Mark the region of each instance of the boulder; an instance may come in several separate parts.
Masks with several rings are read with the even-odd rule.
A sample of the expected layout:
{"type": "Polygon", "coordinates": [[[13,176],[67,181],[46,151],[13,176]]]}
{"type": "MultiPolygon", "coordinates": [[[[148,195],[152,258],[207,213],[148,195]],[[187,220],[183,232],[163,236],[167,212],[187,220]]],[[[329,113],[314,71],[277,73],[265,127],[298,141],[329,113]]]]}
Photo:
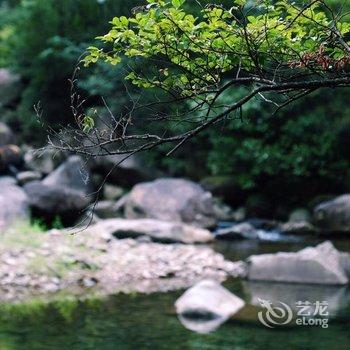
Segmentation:
{"type": "Polygon", "coordinates": [[[23,164],[23,159],[22,154],[20,148],[14,145],[7,145],[5,146],[1,146],[0,149],[0,172],[4,172],[17,173],[19,168],[21,168],[23,164]]]}
{"type": "Polygon", "coordinates": [[[91,206],[91,210],[97,217],[102,219],[117,218],[122,216],[121,210],[120,209],[116,202],[109,200],[105,200],[103,201],[99,201],[91,206]]]}
{"type": "Polygon", "coordinates": [[[23,185],[29,182],[36,181],[40,180],[42,178],[42,174],[40,172],[32,171],[26,171],[18,173],[16,177],[19,184],[22,185],[23,185]]]}
{"type": "Polygon", "coordinates": [[[317,233],[317,230],[312,223],[312,219],[311,214],[307,209],[303,208],[298,208],[300,209],[296,209],[290,213],[288,222],[280,225],[280,229],[283,233],[294,234],[313,234],[317,233]]]}
{"type": "Polygon", "coordinates": [[[206,243],[213,240],[213,235],[207,230],[180,223],[174,223],[161,221],[153,219],[138,219],[134,220],[122,219],[111,219],[107,220],[103,220],[97,223],[96,230],[100,230],[112,234],[118,238],[134,238],[146,235],[150,237],[155,241],[164,242],[179,242],[187,244],[200,243],[206,243]]]}
{"type": "Polygon", "coordinates": [[[84,193],[88,193],[91,191],[90,182],[91,181],[90,174],[86,167],[84,162],[81,157],[77,156],[71,156],[62,164],[54,171],[50,174],[42,181],[43,185],[50,187],[54,187],[58,186],[63,187],[67,187],[84,193]]]}
{"type": "Polygon", "coordinates": [[[152,173],[145,164],[141,161],[139,157],[135,155],[126,158],[126,155],[108,155],[101,157],[94,157],[90,162],[90,168],[92,172],[96,172],[108,177],[109,181],[116,184],[120,186],[129,188],[133,186],[138,183],[152,179],[152,173]]]}
{"type": "Polygon", "coordinates": [[[6,187],[4,186],[8,186],[13,185],[13,186],[17,185],[17,181],[16,178],[9,176],[0,176],[0,189],[6,187]]]}
{"type": "Polygon", "coordinates": [[[0,177],[0,232],[5,229],[9,227],[11,224],[29,220],[30,216],[29,207],[29,202],[26,194],[21,188],[17,186],[13,183],[6,181],[1,181],[0,177]]]}
{"type": "Polygon", "coordinates": [[[68,187],[53,185],[49,186],[39,181],[34,181],[24,185],[24,189],[28,196],[31,207],[43,213],[55,215],[62,215],[71,213],[72,215],[76,214],[87,207],[90,204],[91,200],[86,194],[87,193],[68,187]]]}
{"type": "Polygon", "coordinates": [[[317,206],[314,210],[314,221],[316,225],[320,230],[328,232],[350,232],[350,194],[346,194],[329,201],[323,202],[317,206]]]}
{"type": "Polygon", "coordinates": [[[21,84],[20,83],[20,78],[19,76],[14,74],[9,70],[5,68],[1,68],[0,71],[0,107],[5,106],[14,101],[19,97],[21,84]]]}
{"type": "Polygon", "coordinates": [[[124,194],[124,192],[123,188],[120,187],[112,184],[106,183],[103,187],[103,193],[104,199],[113,201],[116,200],[120,199],[124,194]]]}
{"type": "Polygon", "coordinates": [[[342,253],[335,249],[331,242],[325,242],[315,247],[308,247],[296,253],[287,253],[283,252],[275,254],[269,254],[255,255],[248,258],[248,279],[253,280],[282,282],[312,284],[339,285],[343,285],[348,283],[348,277],[344,265],[344,261],[342,257],[342,253]]]}
{"type": "Polygon", "coordinates": [[[80,157],[76,156],[72,156],[42,181],[36,181],[30,182],[24,185],[24,189],[28,195],[31,206],[41,214],[50,216],[57,215],[67,216],[71,220],[75,220],[79,213],[90,204],[91,199],[88,195],[92,189],[89,187],[90,173],[84,168],[84,163],[80,157]]]}
{"type": "Polygon", "coordinates": [[[11,129],[4,123],[0,122],[0,147],[3,146],[10,144],[12,144],[14,141],[15,136],[14,135],[11,129]]]}
{"type": "Polygon", "coordinates": [[[216,224],[216,220],[212,195],[208,192],[204,191],[201,186],[193,182],[182,179],[160,179],[155,181],[136,185],[126,197],[121,199],[124,203],[125,214],[127,218],[153,218],[165,221],[178,222],[182,222],[195,225],[201,227],[211,227],[216,224]]]}
{"type": "Polygon", "coordinates": [[[235,314],[245,306],[245,302],[240,298],[233,294],[214,280],[203,280],[188,290],[176,301],[175,305],[177,313],[186,325],[185,320],[187,320],[187,327],[201,333],[206,333],[215,329],[222,323],[235,314]],[[204,320],[208,322],[203,323],[194,322],[197,320],[204,320]],[[213,327],[212,321],[216,320],[213,327]],[[192,321],[192,325],[188,322],[192,321]]]}
{"type": "Polygon", "coordinates": [[[55,168],[64,161],[65,157],[62,153],[55,150],[51,148],[46,147],[41,149],[30,149],[30,148],[25,151],[24,160],[26,167],[31,170],[39,172],[45,174],[49,174],[54,171],[55,168]]]}

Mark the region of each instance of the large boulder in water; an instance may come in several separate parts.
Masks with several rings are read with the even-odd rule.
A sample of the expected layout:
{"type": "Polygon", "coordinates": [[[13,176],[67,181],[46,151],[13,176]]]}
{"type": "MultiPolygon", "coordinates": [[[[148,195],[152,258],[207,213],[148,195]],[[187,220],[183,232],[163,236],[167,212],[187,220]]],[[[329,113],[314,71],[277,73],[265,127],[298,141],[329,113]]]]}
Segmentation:
{"type": "Polygon", "coordinates": [[[214,280],[203,280],[185,292],[175,303],[176,310],[182,323],[188,328],[201,333],[207,333],[214,330],[222,323],[235,314],[245,306],[245,302],[240,298],[233,294],[214,280]]]}
{"type": "Polygon", "coordinates": [[[73,156],[42,181],[36,181],[30,182],[24,185],[24,189],[28,196],[32,207],[41,213],[51,215],[60,215],[72,217],[76,217],[84,209],[88,206],[91,201],[89,194],[90,189],[89,184],[90,174],[85,168],[83,160],[79,157],[73,156]]]}
{"type": "Polygon", "coordinates": [[[11,224],[29,220],[30,216],[29,207],[29,203],[28,198],[25,192],[19,187],[15,185],[15,180],[11,181],[6,177],[2,182],[2,178],[0,176],[0,232],[11,225],[11,224]]]}
{"type": "Polygon", "coordinates": [[[350,232],[350,194],[346,194],[329,201],[323,202],[317,206],[314,210],[314,221],[318,228],[323,231],[334,232],[350,232]]]}
{"type": "Polygon", "coordinates": [[[251,256],[248,260],[248,279],[252,280],[312,284],[339,285],[343,285],[348,283],[348,278],[345,263],[346,260],[343,254],[336,249],[331,242],[325,242],[315,247],[309,247],[295,253],[288,253],[282,252],[275,254],[264,254],[251,256]]]}
{"type": "Polygon", "coordinates": [[[127,218],[153,218],[165,221],[182,222],[195,225],[201,227],[210,227],[215,225],[216,221],[213,201],[212,196],[209,192],[204,191],[201,186],[193,182],[182,179],[160,179],[155,181],[136,185],[128,195],[122,199],[125,210],[125,214],[127,218]]]}

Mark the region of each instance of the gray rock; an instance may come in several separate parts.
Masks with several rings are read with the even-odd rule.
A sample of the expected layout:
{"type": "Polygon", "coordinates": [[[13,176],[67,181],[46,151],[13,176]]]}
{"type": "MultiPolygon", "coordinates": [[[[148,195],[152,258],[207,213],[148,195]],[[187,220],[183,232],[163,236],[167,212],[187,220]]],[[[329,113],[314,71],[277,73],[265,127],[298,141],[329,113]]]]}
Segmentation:
{"type": "Polygon", "coordinates": [[[26,221],[30,219],[29,204],[28,199],[26,193],[19,187],[15,185],[10,182],[0,181],[0,232],[11,225],[18,222],[22,221],[26,221]]]}
{"type": "Polygon", "coordinates": [[[16,178],[9,176],[1,176],[0,179],[0,188],[4,188],[5,186],[16,185],[17,185],[17,181],[16,178]]]}
{"type": "Polygon", "coordinates": [[[201,227],[211,227],[215,225],[216,221],[212,196],[209,192],[205,192],[198,184],[182,179],[160,179],[155,181],[136,185],[124,200],[125,214],[127,218],[153,218],[166,221],[178,222],[182,222],[195,225],[201,227]]]}
{"type": "Polygon", "coordinates": [[[253,280],[282,282],[312,284],[339,285],[343,285],[348,283],[348,279],[341,256],[341,253],[335,249],[331,242],[325,242],[317,246],[306,248],[296,253],[284,253],[255,255],[248,258],[248,279],[253,280]]]}
{"type": "Polygon", "coordinates": [[[13,144],[14,143],[14,139],[15,137],[11,129],[5,124],[1,122],[0,123],[0,146],[4,146],[9,144],[13,144]]]}
{"type": "Polygon", "coordinates": [[[90,174],[86,167],[84,162],[81,157],[77,156],[71,156],[62,164],[42,181],[43,185],[50,187],[67,187],[79,191],[83,193],[89,193],[91,190],[90,184],[91,178],[90,174]]]}
{"type": "Polygon", "coordinates": [[[316,225],[320,230],[330,232],[350,232],[350,194],[345,194],[334,199],[320,204],[314,209],[314,221],[316,225]]]}
{"type": "Polygon", "coordinates": [[[182,321],[185,326],[190,329],[202,333],[207,333],[214,330],[222,323],[235,314],[245,306],[245,302],[240,298],[233,294],[214,280],[203,280],[185,292],[175,303],[176,310],[182,321]],[[203,323],[203,319],[207,321],[203,323]]]}
{"type": "Polygon", "coordinates": [[[341,251],[340,260],[341,264],[343,268],[349,279],[350,281],[350,253],[342,252],[341,251]]]}
{"type": "Polygon", "coordinates": [[[123,188],[107,183],[103,186],[103,195],[106,200],[110,200],[112,201],[120,199],[124,194],[124,192],[123,188]]]}
{"type": "Polygon", "coordinates": [[[117,218],[122,216],[121,210],[120,209],[116,202],[108,200],[104,200],[106,201],[100,201],[95,204],[91,206],[91,210],[93,210],[94,214],[96,214],[98,218],[104,219],[117,218]]]}
{"type": "Polygon", "coordinates": [[[31,171],[26,171],[18,173],[16,177],[19,184],[22,185],[23,185],[29,182],[36,181],[40,180],[42,176],[43,175],[39,172],[31,171]]]}
{"type": "Polygon", "coordinates": [[[206,243],[213,240],[213,235],[208,230],[179,223],[166,222],[152,219],[139,219],[133,220],[129,219],[110,219],[98,222],[94,229],[103,232],[107,232],[114,235],[119,238],[134,238],[145,235],[150,236],[154,241],[169,242],[179,242],[188,244],[199,243],[206,243]]]}
{"type": "Polygon", "coordinates": [[[154,171],[150,171],[146,165],[142,162],[138,156],[134,155],[127,158],[126,159],[126,155],[110,155],[102,157],[94,157],[90,162],[90,167],[93,172],[97,172],[105,176],[108,176],[109,181],[116,184],[120,186],[129,188],[140,182],[147,181],[153,178],[154,171]]]}
{"type": "Polygon", "coordinates": [[[54,170],[65,158],[63,154],[53,149],[46,147],[47,148],[37,149],[38,150],[32,149],[27,149],[25,153],[24,158],[25,164],[28,169],[39,172],[45,174],[49,174],[54,171],[54,170]]]}
{"type": "Polygon", "coordinates": [[[50,186],[38,181],[28,183],[23,187],[28,196],[30,204],[32,207],[48,214],[61,214],[80,211],[84,209],[90,204],[91,200],[84,192],[68,187],[53,185],[50,186]]]}
{"type": "Polygon", "coordinates": [[[55,215],[66,214],[76,216],[78,212],[86,208],[91,203],[91,199],[88,195],[91,189],[89,185],[90,175],[84,167],[84,163],[80,157],[72,156],[64,163],[42,181],[35,181],[27,183],[24,188],[29,198],[30,204],[33,208],[47,214],[51,214],[55,215]]]}

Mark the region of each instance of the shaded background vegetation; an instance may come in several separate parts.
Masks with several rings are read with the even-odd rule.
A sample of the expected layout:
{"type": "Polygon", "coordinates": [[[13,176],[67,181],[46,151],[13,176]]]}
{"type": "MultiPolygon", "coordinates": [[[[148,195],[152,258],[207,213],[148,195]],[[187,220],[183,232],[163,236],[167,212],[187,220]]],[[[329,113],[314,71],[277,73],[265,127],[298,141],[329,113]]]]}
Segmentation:
{"type": "MultiPolygon", "coordinates": [[[[289,206],[307,205],[315,196],[342,193],[350,190],[350,120],[347,90],[323,90],[274,115],[270,107],[263,100],[256,100],[243,110],[242,116],[229,119],[186,144],[171,157],[164,157],[167,146],[143,155],[149,163],[171,175],[184,176],[204,181],[214,188],[224,188],[223,195],[231,204],[240,205],[246,201],[252,206],[279,209],[279,203],[289,206]]],[[[55,129],[71,121],[70,104],[70,88],[68,80],[86,47],[93,44],[93,38],[106,32],[109,26],[108,22],[116,15],[128,15],[133,7],[145,3],[141,0],[0,0],[0,66],[9,68],[21,76],[22,89],[17,101],[7,106],[1,106],[0,118],[11,125],[21,136],[23,142],[43,145],[47,134],[34,114],[33,105],[40,100],[44,113],[44,120],[55,129]]],[[[115,115],[122,113],[129,100],[122,78],[127,61],[123,67],[113,68],[102,64],[80,71],[78,86],[83,96],[89,96],[87,108],[103,108],[101,96],[105,98],[115,115]]],[[[329,0],[329,4],[337,8],[343,7],[350,9],[349,1],[329,0]]],[[[173,130],[182,126],[169,124],[169,128],[173,130]]],[[[146,92],[145,99],[151,99],[153,95],[146,92]]],[[[141,93],[133,89],[132,94],[141,93]]],[[[224,98],[235,99],[231,95],[224,98]]],[[[280,215],[284,215],[283,207],[280,215]]]]}

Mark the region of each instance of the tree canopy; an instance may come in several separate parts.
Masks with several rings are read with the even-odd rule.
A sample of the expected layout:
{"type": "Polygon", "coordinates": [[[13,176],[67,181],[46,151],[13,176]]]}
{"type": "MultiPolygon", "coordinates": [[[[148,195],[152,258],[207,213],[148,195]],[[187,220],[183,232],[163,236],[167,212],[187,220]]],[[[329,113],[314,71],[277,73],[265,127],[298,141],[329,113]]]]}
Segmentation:
{"type": "MultiPolygon", "coordinates": [[[[199,11],[187,11],[185,0],[153,1],[149,0],[147,5],[134,8],[130,17],[115,17],[111,23],[111,30],[105,35],[97,38],[104,43],[103,47],[89,47],[89,53],[84,59],[85,66],[101,61],[116,65],[121,64],[125,59],[129,59],[125,79],[140,88],[154,89],[154,102],[146,105],[137,100],[127,115],[112,118],[108,136],[105,127],[101,134],[95,128],[94,118],[86,115],[78,118],[84,135],[94,130],[94,136],[90,135],[91,146],[113,144],[113,153],[128,153],[151,148],[162,143],[177,142],[176,148],[205,129],[235,113],[241,113],[246,103],[257,97],[274,105],[279,110],[290,103],[324,87],[343,87],[349,85],[350,46],[349,41],[350,23],[344,20],[344,13],[332,11],[324,0],[316,0],[298,4],[285,0],[252,2],[244,0],[235,0],[231,9],[215,4],[200,5],[199,11]],[[144,114],[147,107],[164,103],[168,106],[166,113],[153,115],[153,119],[188,123],[177,135],[167,136],[164,130],[159,134],[142,134],[128,133],[129,128],[137,119],[135,115],[141,108],[144,114]],[[221,97],[238,87],[243,85],[242,96],[223,104],[221,97]],[[175,102],[177,107],[170,108],[175,102]],[[122,126],[123,132],[117,132],[122,126]]],[[[84,151],[79,144],[74,151],[84,151]]],[[[100,150],[103,155],[112,151],[100,150]]]]}

